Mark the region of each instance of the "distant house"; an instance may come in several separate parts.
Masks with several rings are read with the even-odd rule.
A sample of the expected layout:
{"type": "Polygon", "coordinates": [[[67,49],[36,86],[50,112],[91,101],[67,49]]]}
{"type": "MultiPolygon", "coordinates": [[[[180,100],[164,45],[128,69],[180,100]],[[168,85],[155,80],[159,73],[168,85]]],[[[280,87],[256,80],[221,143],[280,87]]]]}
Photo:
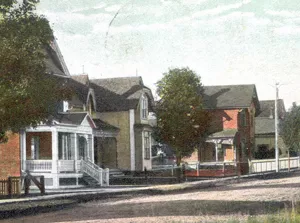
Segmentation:
{"type": "MultiPolygon", "coordinates": [[[[264,100],[260,102],[260,111],[258,115],[255,119],[255,158],[261,159],[266,158],[275,158],[275,100],[264,100]]],[[[278,125],[282,121],[285,115],[286,110],[285,109],[284,102],[281,98],[278,101],[278,125]]],[[[280,152],[280,156],[287,156],[287,149],[280,135],[280,134],[278,136],[278,147],[280,152]]],[[[281,129],[278,129],[279,134],[281,129]]]]}
{"type": "Polygon", "coordinates": [[[205,109],[209,110],[212,116],[212,122],[209,130],[211,133],[202,147],[197,151],[197,155],[193,154],[192,156],[202,162],[207,162],[212,161],[216,162],[223,161],[237,161],[246,163],[251,158],[255,143],[254,132],[254,119],[260,107],[255,85],[223,85],[219,86],[204,86],[204,96],[203,101],[205,109]]]}
{"type": "Polygon", "coordinates": [[[116,137],[116,146],[112,147],[103,146],[102,145],[99,139],[97,150],[98,157],[102,165],[124,170],[137,171],[141,171],[145,168],[150,169],[152,168],[151,157],[152,130],[151,121],[149,118],[149,112],[153,111],[154,102],[151,90],[147,87],[144,84],[141,77],[124,77],[122,78],[108,78],[91,80],[92,86],[95,92],[97,103],[97,111],[95,115],[96,118],[102,120],[111,126],[113,126],[119,129],[118,135],[116,137]]]}

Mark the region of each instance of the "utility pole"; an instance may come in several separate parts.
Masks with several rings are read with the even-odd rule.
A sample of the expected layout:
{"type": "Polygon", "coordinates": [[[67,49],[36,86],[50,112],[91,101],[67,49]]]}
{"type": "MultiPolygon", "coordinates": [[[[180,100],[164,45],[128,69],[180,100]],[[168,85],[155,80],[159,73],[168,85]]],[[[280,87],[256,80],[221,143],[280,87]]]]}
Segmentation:
{"type": "Polygon", "coordinates": [[[276,172],[279,172],[279,157],[278,140],[278,108],[277,104],[278,100],[278,87],[279,83],[277,82],[276,81],[275,87],[276,91],[275,104],[275,158],[276,172]]]}

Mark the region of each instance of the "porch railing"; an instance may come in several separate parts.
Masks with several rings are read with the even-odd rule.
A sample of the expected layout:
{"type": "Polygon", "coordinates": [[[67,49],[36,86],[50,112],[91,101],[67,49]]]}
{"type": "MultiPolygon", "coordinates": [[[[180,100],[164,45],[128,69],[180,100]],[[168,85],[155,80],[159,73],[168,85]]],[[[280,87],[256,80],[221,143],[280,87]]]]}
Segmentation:
{"type": "Polygon", "coordinates": [[[109,186],[109,170],[108,168],[104,169],[101,168],[97,165],[91,162],[86,160],[82,160],[81,163],[81,170],[82,172],[87,174],[96,180],[97,180],[101,187],[102,186],[109,186]]]}
{"type": "Polygon", "coordinates": [[[75,160],[58,160],[58,168],[59,172],[74,172],[75,170],[75,160]]]}
{"type": "Polygon", "coordinates": [[[26,170],[34,172],[51,172],[52,168],[52,160],[26,160],[26,170]]]}

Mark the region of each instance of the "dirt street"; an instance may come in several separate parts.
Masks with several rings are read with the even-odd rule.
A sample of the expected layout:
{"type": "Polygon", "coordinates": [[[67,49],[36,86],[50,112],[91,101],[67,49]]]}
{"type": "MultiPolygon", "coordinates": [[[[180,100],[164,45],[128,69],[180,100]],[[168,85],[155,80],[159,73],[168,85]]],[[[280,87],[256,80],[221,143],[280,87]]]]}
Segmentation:
{"type": "Polygon", "coordinates": [[[73,207],[62,210],[49,213],[44,213],[33,216],[22,217],[3,221],[4,222],[89,222],[109,223],[124,222],[154,222],[213,222],[236,218],[241,219],[245,219],[250,215],[257,215],[272,214],[291,206],[296,202],[300,202],[300,176],[279,179],[259,180],[252,180],[248,182],[201,190],[164,195],[156,195],[152,196],[146,195],[140,196],[124,195],[116,198],[79,204],[73,207]]]}

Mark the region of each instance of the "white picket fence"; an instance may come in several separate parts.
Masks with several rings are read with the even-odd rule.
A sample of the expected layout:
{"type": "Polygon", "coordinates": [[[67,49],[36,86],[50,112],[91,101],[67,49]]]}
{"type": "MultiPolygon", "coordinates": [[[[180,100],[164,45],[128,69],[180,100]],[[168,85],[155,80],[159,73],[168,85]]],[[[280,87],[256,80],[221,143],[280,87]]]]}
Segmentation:
{"type": "MultiPolygon", "coordinates": [[[[276,170],[276,166],[275,159],[267,159],[263,160],[253,160],[249,161],[249,172],[252,173],[257,173],[274,171],[276,170]]],[[[279,169],[282,170],[286,170],[298,168],[300,167],[300,157],[292,157],[290,158],[280,158],[279,161],[279,169]]]]}

